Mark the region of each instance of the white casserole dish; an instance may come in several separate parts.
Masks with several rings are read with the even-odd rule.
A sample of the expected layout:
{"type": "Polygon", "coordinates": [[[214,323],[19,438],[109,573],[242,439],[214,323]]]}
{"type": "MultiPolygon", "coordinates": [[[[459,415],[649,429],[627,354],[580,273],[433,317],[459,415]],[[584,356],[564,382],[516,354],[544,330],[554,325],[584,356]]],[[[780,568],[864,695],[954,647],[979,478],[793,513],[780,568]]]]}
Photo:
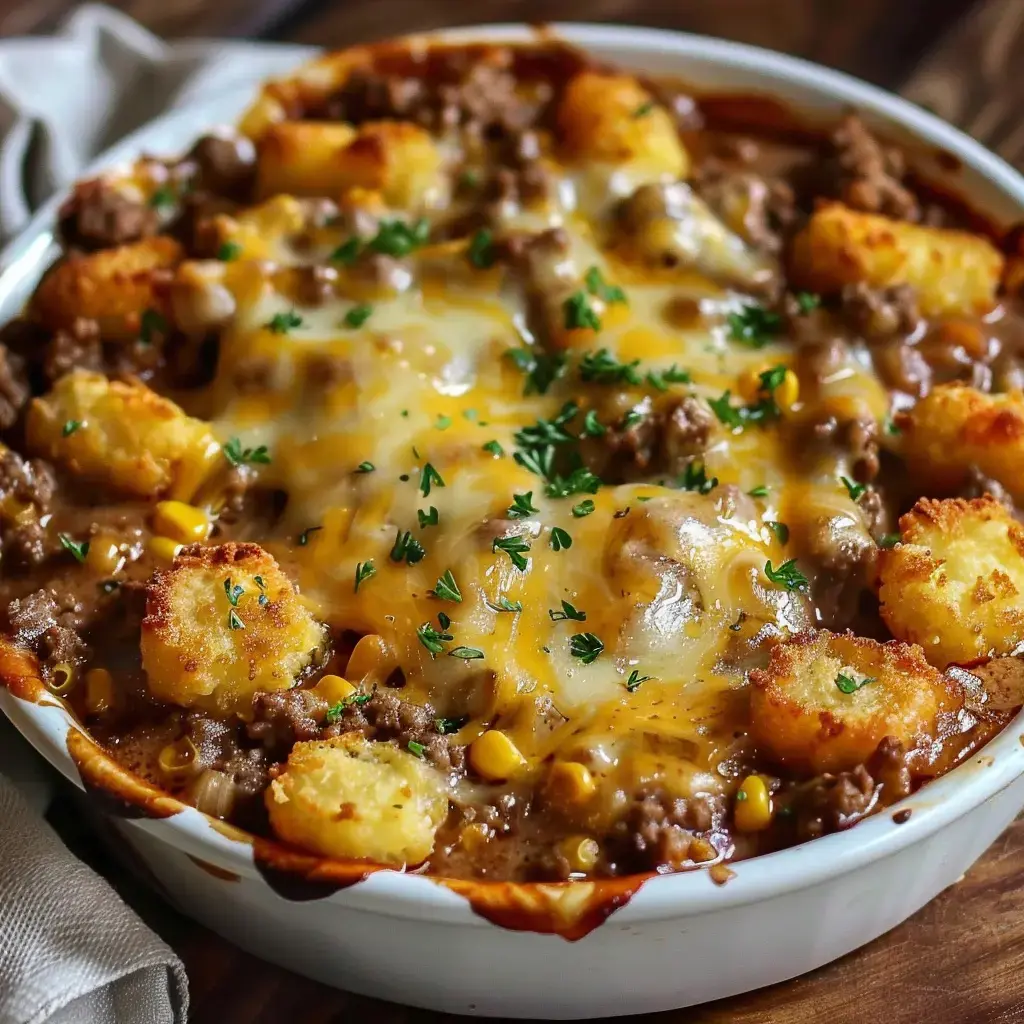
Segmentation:
{"type": "MultiPolygon", "coordinates": [[[[259,848],[198,812],[166,798],[148,801],[149,812],[114,819],[115,826],[159,886],[186,913],[251,952],[332,985],[414,1005],[459,1013],[565,1019],[656,1011],[715,999],[784,980],[831,961],[892,928],[961,876],[1024,805],[1024,712],[979,754],[909,799],[843,833],[734,865],[732,878],[720,886],[701,870],[616,884],[597,901],[591,883],[569,883],[579,902],[597,908],[579,940],[497,926],[472,909],[486,899],[507,910],[525,899],[569,909],[551,897],[563,886],[465,885],[461,894],[426,877],[381,870],[336,892],[303,884],[273,888],[254,861],[259,848]]],[[[603,58],[649,73],[676,75],[706,90],[765,93],[826,122],[851,105],[894,140],[916,144],[927,178],[942,179],[938,149],[957,158],[956,187],[999,223],[1018,221],[1024,213],[1024,179],[1003,162],[936,118],[884,92],[808,63],[744,46],[687,35],[619,27],[563,26],[556,33],[603,58]]],[[[78,726],[52,698],[28,700],[0,687],[0,705],[16,726],[53,765],[81,788],[83,772],[91,781],[146,802],[92,746],[78,738],[78,726]]],[[[247,89],[156,121],[111,150],[92,171],[143,152],[175,153],[212,125],[235,119],[252,97],[247,89]]],[[[14,317],[52,257],[57,198],[41,210],[23,235],[4,252],[0,291],[0,318],[14,317]]],[[[492,28],[446,33],[445,38],[525,39],[527,28],[492,28]]]]}

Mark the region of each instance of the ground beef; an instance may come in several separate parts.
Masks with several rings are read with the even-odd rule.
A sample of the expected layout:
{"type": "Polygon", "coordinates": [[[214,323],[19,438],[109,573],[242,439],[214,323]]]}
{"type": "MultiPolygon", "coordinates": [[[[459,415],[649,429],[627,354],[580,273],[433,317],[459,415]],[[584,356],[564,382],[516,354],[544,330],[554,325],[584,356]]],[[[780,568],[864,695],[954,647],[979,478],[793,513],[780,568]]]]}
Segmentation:
{"type": "Polygon", "coordinates": [[[43,360],[43,375],[50,385],[73,369],[82,369],[100,372],[103,368],[103,353],[98,322],[93,319],[78,317],[73,322],[70,328],[57,330],[46,348],[43,360]]]}
{"type": "Polygon", "coordinates": [[[877,784],[864,765],[858,765],[853,771],[821,775],[799,793],[798,797],[791,806],[795,815],[795,829],[801,841],[812,839],[850,826],[864,816],[872,807],[877,796],[877,784]]]}
{"type": "Polygon", "coordinates": [[[841,296],[840,316],[855,330],[869,341],[897,336],[910,337],[918,332],[923,322],[918,305],[916,292],[910,285],[899,285],[882,289],[873,288],[862,282],[844,286],[841,296]]]}
{"type": "Polygon", "coordinates": [[[616,826],[609,840],[609,847],[613,850],[619,873],[655,870],[678,870],[692,860],[691,845],[697,835],[712,830],[723,811],[721,801],[706,794],[698,794],[688,799],[657,792],[639,794],[629,811],[616,826]]]}
{"type": "Polygon", "coordinates": [[[56,480],[53,468],[50,464],[40,459],[25,459],[12,449],[4,449],[0,454],[0,502],[5,502],[10,499],[22,504],[32,504],[40,514],[49,511],[56,487],[56,480]]]}
{"type": "Polygon", "coordinates": [[[932,372],[931,367],[919,348],[897,338],[873,346],[871,352],[875,369],[887,387],[917,398],[923,397],[932,387],[932,372]]]}
{"type": "Polygon", "coordinates": [[[780,178],[734,167],[710,157],[701,165],[696,181],[697,191],[713,210],[734,230],[755,247],[766,253],[776,254],[781,251],[786,233],[796,219],[796,198],[793,188],[780,178]]]}
{"type": "Polygon", "coordinates": [[[812,438],[817,446],[831,445],[848,454],[852,464],[851,472],[855,480],[868,484],[877,477],[880,467],[878,433],[878,424],[872,419],[862,418],[840,419],[830,414],[813,425],[811,432],[812,438]]]}
{"type": "Polygon", "coordinates": [[[296,296],[302,305],[315,306],[320,306],[334,297],[338,280],[338,275],[336,269],[320,265],[299,268],[297,272],[296,289],[296,296]]]}
{"type": "Polygon", "coordinates": [[[8,429],[16,423],[31,394],[31,390],[24,358],[12,352],[4,345],[0,343],[0,429],[8,429]]]}
{"type": "Polygon", "coordinates": [[[259,394],[269,390],[274,377],[276,366],[276,361],[266,356],[254,355],[248,355],[240,358],[232,370],[231,375],[232,382],[237,393],[243,395],[259,394]]]}
{"type": "Polygon", "coordinates": [[[203,191],[185,193],[181,200],[180,212],[172,228],[191,256],[208,259],[217,257],[221,246],[221,238],[215,219],[220,215],[229,215],[237,211],[237,203],[230,199],[203,191]]]}
{"type": "Polygon", "coordinates": [[[73,591],[43,588],[22,598],[11,601],[6,610],[9,627],[18,640],[33,647],[47,669],[62,662],[77,664],[87,660],[90,649],[78,632],[86,620],[87,611],[73,591]]]}
{"type": "Polygon", "coordinates": [[[802,382],[813,382],[819,387],[826,381],[832,378],[849,360],[849,349],[845,341],[837,337],[828,337],[820,340],[815,340],[800,346],[796,353],[797,363],[795,368],[797,375],[802,382]]]}
{"type": "Polygon", "coordinates": [[[438,733],[436,723],[437,713],[428,705],[420,705],[404,700],[389,692],[378,689],[367,703],[360,705],[353,704],[345,708],[336,722],[324,730],[325,736],[357,731],[371,739],[394,741],[401,749],[408,749],[410,741],[424,746],[423,756],[441,771],[463,772],[465,765],[465,749],[451,742],[448,736],[438,733]]]}
{"type": "Polygon", "coordinates": [[[241,724],[210,717],[201,712],[189,712],[185,718],[186,734],[196,749],[195,764],[198,769],[211,768],[230,776],[235,783],[239,796],[252,797],[262,792],[268,784],[270,761],[263,747],[248,744],[241,724]]]}
{"type": "Polygon", "coordinates": [[[899,150],[881,145],[856,115],[847,116],[832,135],[835,162],[839,173],[837,178],[838,196],[845,204],[855,209],[871,213],[878,213],[898,219],[915,221],[920,218],[920,207],[913,193],[901,181],[906,173],[905,159],[899,150]]]}
{"type": "Polygon", "coordinates": [[[714,421],[709,407],[697,398],[689,395],[681,398],[666,410],[661,426],[659,441],[660,462],[667,472],[677,474],[683,471],[687,462],[705,451],[714,421]]]}
{"type": "Polygon", "coordinates": [[[79,184],[60,210],[60,231],[65,244],[69,247],[91,251],[134,242],[157,233],[159,223],[156,211],[146,204],[129,198],[110,185],[97,179],[79,184]]]}
{"type": "Polygon", "coordinates": [[[210,134],[202,137],[193,146],[186,159],[195,162],[196,168],[194,187],[244,202],[249,198],[255,178],[256,154],[252,142],[246,137],[210,134]]]}
{"type": "Polygon", "coordinates": [[[969,499],[979,498],[985,495],[990,495],[1011,511],[1015,510],[1015,504],[1011,495],[1004,485],[997,480],[987,476],[975,465],[970,465],[968,472],[967,480],[957,496],[969,499]]]}
{"type": "Polygon", "coordinates": [[[249,738],[256,741],[278,760],[284,760],[293,744],[300,741],[318,738],[328,707],[327,701],[311,690],[301,688],[285,691],[257,693],[253,705],[253,720],[245,726],[249,738]]]}

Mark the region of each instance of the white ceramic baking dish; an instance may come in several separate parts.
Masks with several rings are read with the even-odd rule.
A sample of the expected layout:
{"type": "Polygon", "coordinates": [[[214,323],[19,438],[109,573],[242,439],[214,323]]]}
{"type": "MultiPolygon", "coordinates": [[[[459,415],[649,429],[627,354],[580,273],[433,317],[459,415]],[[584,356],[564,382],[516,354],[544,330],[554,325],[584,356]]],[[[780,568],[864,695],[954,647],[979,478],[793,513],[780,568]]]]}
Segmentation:
{"type": "MultiPolygon", "coordinates": [[[[322,865],[312,857],[287,856],[130,781],[81,734],[70,716],[31,679],[16,680],[14,671],[0,690],[0,706],[40,753],[77,785],[125,798],[114,825],[157,885],[186,913],[257,955],[341,988],[425,1007],[465,1013],[526,1017],[575,1018],[655,1011],[714,999],[790,978],[841,956],[898,924],[962,875],[1024,805],[1024,713],[968,762],[892,809],[839,834],[732,866],[735,874],[723,885],[701,871],[597,885],[453,885],[388,870],[362,874],[322,865]]],[[[957,158],[956,187],[1001,223],[1022,219],[1024,182],[1009,166],[933,116],[877,89],[811,64],[752,48],[694,36],[608,26],[561,26],[557,33],[604,58],[654,74],[678,75],[704,89],[766,93],[826,122],[851,105],[892,138],[916,145],[926,175],[937,179],[954,162],[935,159],[940,150],[957,158]]],[[[159,120],[114,148],[97,166],[107,166],[141,152],[176,153],[210,125],[233,120],[251,96],[247,90],[159,120]]],[[[56,200],[47,205],[3,255],[0,314],[5,321],[17,312],[52,255],[56,200]]],[[[445,34],[455,38],[523,39],[526,28],[490,28],[445,34]]]]}

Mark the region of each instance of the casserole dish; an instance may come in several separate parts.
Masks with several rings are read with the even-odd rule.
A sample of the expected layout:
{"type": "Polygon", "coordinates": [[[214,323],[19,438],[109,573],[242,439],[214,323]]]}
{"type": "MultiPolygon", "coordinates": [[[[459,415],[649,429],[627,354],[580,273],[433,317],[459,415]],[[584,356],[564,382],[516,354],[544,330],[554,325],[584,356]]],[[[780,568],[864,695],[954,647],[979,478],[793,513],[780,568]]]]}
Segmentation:
{"type": "MultiPolygon", "coordinates": [[[[897,924],[961,874],[1020,808],[1022,758],[1019,716],[947,774],[852,829],[736,864],[725,872],[688,871],[657,878],[633,874],[559,884],[437,878],[330,862],[257,838],[209,818],[127,774],[82,733],[38,678],[32,660],[8,649],[2,705],[15,724],[66,776],[103,796],[120,816],[116,826],[158,882],[185,911],[250,950],[329,983],[418,1005],[469,1013],[561,1017],[649,1011],[698,1002],[781,980],[831,960],[897,924]]],[[[928,144],[959,161],[955,186],[998,223],[1011,223],[1020,212],[1021,182],[1010,169],[947,127],[890,97],[808,65],[741,47],[661,33],[569,27],[559,33],[598,56],[652,73],[679,74],[701,89],[764,93],[826,122],[851,103],[895,140],[928,144]]],[[[55,205],[49,206],[9,251],[0,290],[0,311],[12,317],[27,297],[50,253],[55,205]]],[[[111,161],[147,150],[172,151],[194,136],[197,125],[236,117],[247,96],[159,122],[112,152],[111,161]]],[[[487,31],[487,40],[525,38],[524,29],[487,31]]],[[[855,689],[873,681],[864,676],[850,682],[855,689]]],[[[940,162],[925,171],[936,178],[940,162]]]]}

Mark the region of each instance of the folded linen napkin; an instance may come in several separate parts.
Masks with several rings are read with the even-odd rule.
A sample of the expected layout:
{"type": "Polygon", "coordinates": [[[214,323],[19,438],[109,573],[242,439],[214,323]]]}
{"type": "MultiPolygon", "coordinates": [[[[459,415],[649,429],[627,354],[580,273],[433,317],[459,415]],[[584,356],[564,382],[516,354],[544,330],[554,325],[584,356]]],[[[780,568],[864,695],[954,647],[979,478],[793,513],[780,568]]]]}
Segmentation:
{"type": "MultiPolygon", "coordinates": [[[[107,884],[71,854],[41,817],[55,778],[0,715],[0,773],[0,828],[0,1024],[184,1024],[189,1006],[184,968],[171,949],[146,927],[107,884]]],[[[121,14],[100,5],[81,6],[55,38],[0,40],[0,239],[6,241],[24,225],[35,207],[58,189],[70,184],[96,155],[126,133],[163,112],[284,71],[312,52],[303,47],[197,41],[167,45],[121,14]]]]}

